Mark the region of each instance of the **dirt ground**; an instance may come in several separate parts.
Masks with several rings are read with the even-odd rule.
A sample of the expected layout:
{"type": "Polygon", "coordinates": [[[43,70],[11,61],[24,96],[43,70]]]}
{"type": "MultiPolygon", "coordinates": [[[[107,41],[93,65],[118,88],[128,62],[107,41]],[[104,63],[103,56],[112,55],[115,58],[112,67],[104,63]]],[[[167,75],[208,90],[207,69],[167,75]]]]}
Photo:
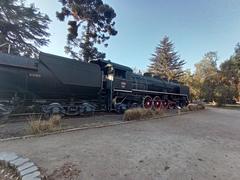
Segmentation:
{"type": "MultiPolygon", "coordinates": [[[[81,128],[88,127],[92,127],[102,125],[110,125],[108,124],[123,122],[123,114],[110,113],[106,113],[100,112],[93,115],[82,117],[76,116],[78,117],[66,117],[62,119],[61,120],[61,129],[81,128]]],[[[0,120],[0,139],[10,138],[15,137],[19,137],[29,135],[33,134],[32,133],[32,132],[29,125],[30,120],[39,120],[39,117],[33,117],[35,118],[27,117],[15,118],[17,117],[13,118],[9,118],[8,120],[4,120],[4,122],[0,120]]],[[[166,115],[172,115],[177,114],[177,110],[169,110],[164,113],[166,115]]]]}
{"type": "MultiPolygon", "coordinates": [[[[169,118],[158,119],[147,121],[142,121],[97,129],[92,129],[31,139],[4,142],[0,143],[0,151],[12,151],[28,157],[43,169],[54,180],[53,172],[57,173],[56,179],[60,179],[58,172],[64,172],[75,175],[72,179],[103,180],[197,180],[239,180],[240,176],[240,111],[211,108],[206,110],[169,118]],[[66,166],[75,168],[69,168],[64,171],[60,169],[66,166]]],[[[62,179],[71,179],[63,176],[62,179]]]]}
{"type": "MultiPolygon", "coordinates": [[[[122,115],[114,114],[106,114],[100,113],[94,116],[83,117],[65,118],[61,120],[61,125],[62,129],[67,129],[83,127],[89,126],[104,125],[111,123],[121,122],[122,120],[122,115]]],[[[20,118],[20,120],[16,118],[13,119],[13,118],[9,120],[9,123],[0,123],[0,139],[15,137],[28,135],[32,134],[32,133],[29,126],[29,117],[24,117],[26,118],[20,118]]]]}

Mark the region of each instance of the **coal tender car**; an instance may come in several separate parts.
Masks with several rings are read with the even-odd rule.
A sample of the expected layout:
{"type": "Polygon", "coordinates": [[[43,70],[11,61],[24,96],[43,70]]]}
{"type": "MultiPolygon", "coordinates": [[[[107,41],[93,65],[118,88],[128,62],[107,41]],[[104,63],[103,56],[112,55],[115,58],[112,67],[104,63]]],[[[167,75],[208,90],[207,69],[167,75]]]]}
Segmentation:
{"type": "Polygon", "coordinates": [[[150,74],[140,75],[134,74],[131,68],[108,61],[94,61],[87,63],[53,55],[44,53],[40,53],[39,58],[35,59],[0,53],[0,116],[12,112],[21,112],[31,109],[35,111],[40,111],[46,114],[50,114],[59,113],[65,115],[76,115],[98,111],[113,111],[122,112],[127,109],[133,107],[155,108],[154,109],[181,107],[188,104],[189,88],[176,82],[170,82],[156,77],[152,77],[150,74]]]}

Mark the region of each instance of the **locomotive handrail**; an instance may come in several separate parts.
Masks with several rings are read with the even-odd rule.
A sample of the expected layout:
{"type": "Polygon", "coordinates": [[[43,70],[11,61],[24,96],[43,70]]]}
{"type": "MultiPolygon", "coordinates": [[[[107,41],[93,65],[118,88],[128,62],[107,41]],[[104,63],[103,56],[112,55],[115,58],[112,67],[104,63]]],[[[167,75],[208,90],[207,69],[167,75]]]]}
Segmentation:
{"type": "Polygon", "coordinates": [[[33,70],[36,71],[37,69],[38,68],[34,68],[25,66],[11,65],[13,64],[0,63],[1,66],[12,67],[12,68],[23,69],[33,70]]]}
{"type": "Polygon", "coordinates": [[[132,91],[130,90],[123,90],[119,89],[115,89],[112,91],[119,92],[132,93],[132,91]]]}
{"type": "Polygon", "coordinates": [[[166,92],[154,91],[142,90],[136,89],[132,89],[132,91],[141,92],[151,93],[156,94],[166,94],[171,95],[184,96],[188,97],[188,95],[184,94],[170,93],[166,92]]]}

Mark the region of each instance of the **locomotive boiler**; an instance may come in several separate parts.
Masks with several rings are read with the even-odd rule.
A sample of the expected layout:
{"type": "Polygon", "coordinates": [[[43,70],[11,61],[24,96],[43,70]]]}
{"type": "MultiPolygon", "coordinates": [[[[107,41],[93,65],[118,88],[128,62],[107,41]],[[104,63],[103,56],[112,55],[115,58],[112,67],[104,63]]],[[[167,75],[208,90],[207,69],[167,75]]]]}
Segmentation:
{"type": "Polygon", "coordinates": [[[41,52],[38,59],[34,59],[6,54],[0,53],[0,115],[12,111],[16,111],[16,107],[30,107],[37,106],[37,110],[47,114],[58,113],[65,115],[79,115],[87,112],[102,111],[113,111],[122,112],[127,109],[133,107],[156,108],[154,109],[167,108],[173,108],[177,106],[185,106],[188,102],[189,91],[188,87],[183,86],[176,82],[168,81],[161,79],[157,77],[153,77],[149,74],[141,75],[134,74],[131,68],[108,61],[99,60],[88,63],[41,52]]]}

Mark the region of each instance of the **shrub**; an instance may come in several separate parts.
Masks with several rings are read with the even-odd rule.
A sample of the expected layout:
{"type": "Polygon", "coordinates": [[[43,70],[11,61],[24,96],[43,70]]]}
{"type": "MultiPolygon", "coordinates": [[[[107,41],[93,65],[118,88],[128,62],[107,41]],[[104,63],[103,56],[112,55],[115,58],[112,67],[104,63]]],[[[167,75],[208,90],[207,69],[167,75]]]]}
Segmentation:
{"type": "Polygon", "coordinates": [[[135,108],[133,109],[129,109],[124,112],[123,120],[124,119],[126,121],[134,120],[139,119],[141,119],[141,113],[142,115],[141,110],[140,108],[135,108]]]}
{"type": "Polygon", "coordinates": [[[214,100],[216,101],[216,105],[220,107],[221,106],[226,105],[230,98],[231,101],[234,97],[235,93],[235,92],[234,88],[230,86],[228,86],[225,84],[221,84],[217,86],[215,90],[215,96],[214,100]]]}
{"type": "Polygon", "coordinates": [[[197,104],[190,104],[186,107],[188,107],[189,111],[193,111],[197,110],[197,104]]]}
{"type": "Polygon", "coordinates": [[[147,118],[151,118],[155,116],[160,116],[164,114],[165,113],[161,110],[155,110],[155,111],[151,109],[135,108],[131,109],[129,109],[125,111],[123,118],[125,121],[138,120],[147,118]]]}
{"type": "Polygon", "coordinates": [[[194,111],[201,110],[205,109],[205,105],[202,103],[199,103],[195,104],[189,104],[186,108],[185,110],[187,111],[187,109],[190,111],[194,111]]]}
{"type": "Polygon", "coordinates": [[[199,103],[198,105],[197,103],[197,110],[201,110],[205,109],[205,105],[203,103],[199,103]]]}
{"type": "Polygon", "coordinates": [[[61,116],[59,115],[55,115],[51,116],[49,120],[50,124],[54,125],[55,126],[59,126],[61,121],[61,116]]]}
{"type": "Polygon", "coordinates": [[[163,111],[165,110],[159,109],[161,110],[156,110],[154,111],[155,115],[159,116],[163,116],[165,112],[163,111]]]}
{"type": "Polygon", "coordinates": [[[40,117],[35,117],[33,116],[29,117],[29,128],[31,133],[35,134],[39,134],[47,132],[51,132],[60,129],[60,123],[61,125],[60,119],[61,121],[61,116],[55,115],[49,118],[51,119],[48,120],[42,120],[42,118],[40,117]]]}
{"type": "Polygon", "coordinates": [[[184,112],[188,112],[189,111],[189,107],[187,106],[184,107],[179,111],[184,112]]]}

